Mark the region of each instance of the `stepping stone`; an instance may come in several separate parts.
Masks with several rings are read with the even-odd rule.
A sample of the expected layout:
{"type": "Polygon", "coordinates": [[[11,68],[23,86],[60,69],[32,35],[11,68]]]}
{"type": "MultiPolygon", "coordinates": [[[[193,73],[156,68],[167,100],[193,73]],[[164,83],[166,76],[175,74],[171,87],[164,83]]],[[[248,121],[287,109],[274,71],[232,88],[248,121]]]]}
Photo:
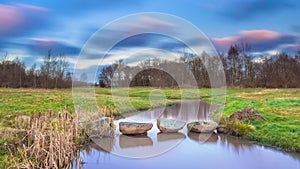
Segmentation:
{"type": "Polygon", "coordinates": [[[199,133],[209,133],[213,132],[217,127],[219,125],[215,122],[213,121],[195,121],[197,122],[192,122],[187,124],[188,131],[199,133]]]}
{"type": "Polygon", "coordinates": [[[176,119],[172,119],[162,118],[157,120],[157,125],[158,129],[162,132],[168,132],[172,133],[177,132],[182,129],[184,128],[182,127],[184,127],[186,123],[182,121],[176,119]]]}
{"type": "Polygon", "coordinates": [[[146,132],[152,129],[153,125],[152,123],[145,123],[129,122],[120,122],[119,124],[119,128],[120,132],[121,132],[126,135],[136,135],[148,133],[146,132]]]}

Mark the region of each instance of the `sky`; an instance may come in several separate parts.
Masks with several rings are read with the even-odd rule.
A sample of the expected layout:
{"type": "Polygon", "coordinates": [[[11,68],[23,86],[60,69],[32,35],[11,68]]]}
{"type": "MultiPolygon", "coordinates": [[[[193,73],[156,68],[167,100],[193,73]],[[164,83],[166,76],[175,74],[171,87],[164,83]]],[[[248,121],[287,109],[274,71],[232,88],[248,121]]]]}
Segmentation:
{"type": "MultiPolygon", "coordinates": [[[[280,52],[284,52],[293,53],[300,49],[300,1],[296,0],[246,0],[242,1],[238,0],[212,0],[208,1],[200,0],[166,0],[162,1],[154,0],[124,0],[120,1],[112,0],[62,0],[0,0],[0,56],[7,52],[9,57],[18,57],[29,67],[35,63],[41,63],[48,50],[51,49],[54,55],[63,54],[74,64],[80,52],[90,37],[97,31],[118,18],[137,13],[146,12],[156,12],[165,13],[177,16],[184,19],[198,28],[205,34],[214,45],[218,52],[226,52],[231,44],[242,42],[248,43],[251,47],[251,51],[257,55],[271,55],[280,52]]],[[[144,35],[140,37],[136,36],[126,41],[118,43],[122,47],[126,47],[130,46],[132,50],[143,48],[158,47],[151,45],[156,40],[162,45],[158,48],[168,50],[172,47],[176,46],[173,40],[166,40],[166,37],[159,38],[155,36],[144,35]]],[[[161,18],[145,17],[137,23],[132,22],[140,26],[147,24],[158,29],[162,28],[172,30],[176,29],[178,23],[167,22],[161,18]]],[[[117,48],[121,50],[115,50],[109,57],[116,57],[122,51],[129,53],[131,49],[117,48]]],[[[107,37],[116,33],[105,32],[107,37]]]]}

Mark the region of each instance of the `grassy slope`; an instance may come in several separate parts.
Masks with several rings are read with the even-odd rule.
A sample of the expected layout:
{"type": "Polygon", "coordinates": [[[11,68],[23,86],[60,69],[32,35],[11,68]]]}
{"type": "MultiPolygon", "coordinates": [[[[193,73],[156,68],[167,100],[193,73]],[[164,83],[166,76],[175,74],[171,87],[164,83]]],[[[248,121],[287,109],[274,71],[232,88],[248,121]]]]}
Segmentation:
{"type": "MultiPolygon", "coordinates": [[[[30,115],[34,113],[41,112],[47,112],[51,110],[55,111],[62,110],[65,105],[72,105],[72,99],[71,90],[56,90],[34,89],[0,89],[0,126],[6,126],[11,127],[16,116],[21,115],[30,115]]],[[[72,111],[74,107],[70,106],[70,110],[72,111]]]]}
{"type": "MultiPolygon", "coordinates": [[[[296,151],[300,151],[300,89],[227,89],[226,103],[223,115],[228,116],[232,113],[245,107],[252,107],[262,112],[267,121],[250,121],[256,127],[255,131],[245,136],[248,139],[257,141],[282,148],[296,151]]],[[[46,112],[50,110],[58,111],[63,108],[66,104],[70,105],[71,112],[73,110],[72,103],[72,94],[71,90],[64,90],[24,89],[0,89],[0,126],[5,127],[11,127],[16,115],[29,115],[36,112],[46,112]]],[[[165,95],[168,100],[166,104],[171,104],[181,97],[180,91],[176,89],[163,89],[163,94],[154,88],[131,88],[129,94],[131,102],[135,108],[143,110],[158,106],[160,102],[154,102],[154,106],[148,101],[149,95],[152,99],[158,98],[158,100],[165,95]]],[[[96,95],[98,104],[113,105],[113,101],[111,95],[112,93],[110,89],[96,89],[96,95]]],[[[206,101],[211,101],[210,95],[211,89],[200,89],[200,97],[206,101]]],[[[196,98],[195,91],[186,88],[183,98],[196,98]]],[[[122,88],[112,92],[121,100],[125,98],[122,88]]],[[[213,101],[218,102],[218,98],[223,98],[219,96],[213,101]]],[[[129,107],[127,111],[132,110],[129,107]]]]}
{"type": "Polygon", "coordinates": [[[246,139],[258,141],[262,143],[278,147],[287,150],[296,151],[300,152],[300,89],[229,89],[226,104],[224,111],[225,116],[229,116],[233,112],[241,109],[245,107],[245,106],[252,107],[260,111],[267,120],[265,121],[250,121],[256,128],[256,130],[250,133],[245,136],[246,139]]]}

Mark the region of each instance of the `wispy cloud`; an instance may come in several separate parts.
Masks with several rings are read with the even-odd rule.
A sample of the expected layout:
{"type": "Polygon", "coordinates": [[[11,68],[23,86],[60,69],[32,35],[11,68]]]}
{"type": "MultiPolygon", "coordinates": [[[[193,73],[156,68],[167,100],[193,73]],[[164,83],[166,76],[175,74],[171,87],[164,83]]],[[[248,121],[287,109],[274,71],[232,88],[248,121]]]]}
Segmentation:
{"type": "MultiPolygon", "coordinates": [[[[175,29],[177,26],[176,24],[168,22],[162,18],[156,17],[147,16],[147,14],[144,14],[146,15],[140,17],[136,20],[132,21],[128,20],[125,22],[121,22],[115,23],[118,25],[116,26],[121,28],[122,27],[126,29],[122,30],[125,31],[130,34],[130,33],[137,32],[145,32],[149,31],[166,29],[170,30],[170,31],[175,29]]],[[[123,31],[120,29],[119,29],[119,31],[123,31]]]]}
{"type": "Polygon", "coordinates": [[[34,11],[47,12],[52,11],[50,9],[43,7],[31,5],[30,4],[16,3],[16,5],[14,6],[21,8],[30,10],[34,11]]]}
{"type": "Polygon", "coordinates": [[[25,44],[25,46],[33,51],[38,54],[43,54],[47,52],[48,50],[52,50],[58,53],[63,53],[69,55],[79,54],[80,50],[80,48],[75,47],[68,44],[65,44],[64,42],[56,40],[43,38],[30,38],[30,40],[28,44],[25,44]]]}
{"type": "Polygon", "coordinates": [[[175,28],[178,26],[174,24],[160,19],[148,16],[141,16],[140,19],[142,25],[142,23],[146,24],[150,24],[149,25],[154,27],[156,28],[160,28],[171,27],[175,28]]]}
{"type": "MultiPolygon", "coordinates": [[[[34,57],[42,57],[47,54],[47,50],[51,49],[56,53],[64,52],[66,56],[75,57],[79,52],[81,48],[93,33],[108,23],[120,17],[139,12],[150,11],[158,11],[173,14],[186,19],[200,28],[213,37],[219,36],[213,40],[218,49],[226,51],[231,44],[243,41],[252,45],[252,51],[271,53],[276,50],[296,50],[299,46],[299,36],[289,33],[284,33],[267,30],[245,30],[250,28],[269,29],[273,29],[271,26],[276,25],[274,29],[287,32],[290,31],[295,33],[300,32],[299,25],[295,22],[296,18],[299,14],[299,2],[291,0],[282,1],[276,0],[246,0],[242,2],[239,0],[231,0],[191,1],[171,0],[158,3],[150,0],[137,1],[133,2],[130,0],[119,1],[113,0],[107,1],[91,0],[87,1],[77,0],[67,0],[61,1],[55,0],[47,1],[22,1],[22,3],[16,3],[13,1],[6,0],[0,2],[0,51],[6,51],[11,55],[18,56],[25,59],[30,64],[35,61],[34,57]],[[234,36],[227,36],[239,30],[244,30],[239,32],[234,36]]],[[[194,32],[185,28],[184,24],[175,23],[170,20],[152,15],[147,15],[115,25],[114,29],[102,31],[101,35],[95,39],[103,41],[105,43],[100,45],[96,41],[94,46],[89,46],[87,58],[96,58],[107,52],[102,50],[104,47],[120,37],[124,37],[135,32],[144,32],[158,30],[178,36],[178,39],[185,40],[183,43],[176,42],[169,39],[145,35],[132,37],[118,43],[116,49],[122,50],[127,48],[140,49],[147,47],[151,47],[175,52],[184,50],[189,46],[195,48],[198,52],[210,50],[209,45],[194,32]],[[194,36],[194,40],[189,38],[194,36]]]]}
{"type": "Polygon", "coordinates": [[[17,8],[13,6],[5,5],[0,4],[0,23],[4,23],[0,25],[0,34],[1,36],[6,34],[8,33],[13,29],[22,23],[23,19],[23,15],[22,14],[17,8]]]}
{"type": "Polygon", "coordinates": [[[287,49],[283,46],[299,43],[300,37],[296,35],[284,33],[280,33],[268,30],[242,30],[238,35],[234,36],[219,38],[214,38],[213,41],[218,50],[223,51],[227,51],[230,46],[239,43],[243,42],[249,44],[254,52],[259,52],[272,50],[276,49],[277,50],[285,50],[287,49]]]}
{"type": "Polygon", "coordinates": [[[42,7],[17,3],[19,4],[10,5],[0,4],[0,24],[1,22],[0,31],[0,35],[2,38],[9,37],[13,36],[14,37],[30,33],[37,29],[41,28],[43,24],[43,18],[50,10],[47,9],[42,7]]]}

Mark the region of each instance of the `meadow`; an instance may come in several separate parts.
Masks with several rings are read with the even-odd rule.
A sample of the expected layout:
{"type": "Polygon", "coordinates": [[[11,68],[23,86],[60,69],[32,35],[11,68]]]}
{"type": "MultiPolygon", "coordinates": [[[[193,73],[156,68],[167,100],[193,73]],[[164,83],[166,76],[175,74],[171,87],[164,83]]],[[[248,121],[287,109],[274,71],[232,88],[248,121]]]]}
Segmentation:
{"type": "MultiPolygon", "coordinates": [[[[226,100],[223,116],[228,118],[233,112],[244,109],[246,107],[251,107],[259,111],[266,120],[252,120],[247,122],[255,127],[255,130],[244,135],[242,138],[248,140],[256,141],[267,146],[271,146],[288,151],[300,152],[300,89],[276,89],[254,88],[228,88],[225,96],[212,97],[211,93],[211,89],[204,88],[199,90],[200,99],[207,102],[218,103],[226,96],[226,100]]],[[[72,89],[55,89],[50,90],[44,89],[10,89],[2,88],[0,91],[0,130],[2,132],[15,127],[17,117],[25,115],[29,116],[38,113],[57,112],[62,109],[67,105],[69,111],[74,113],[72,94],[72,89]]],[[[160,102],[150,102],[148,98],[166,98],[166,104],[171,105],[182,98],[191,99],[198,97],[192,90],[186,88],[183,96],[178,88],[129,88],[129,98],[135,109],[142,110],[146,110],[154,107],[161,106],[160,102]]],[[[96,100],[99,105],[114,106],[112,95],[113,94],[120,100],[128,98],[123,93],[121,88],[113,91],[107,88],[96,88],[95,92],[96,100]]],[[[1,137],[1,146],[10,141],[8,138],[1,137]]],[[[6,155],[0,148],[0,162],[6,155]]],[[[128,108],[126,111],[133,111],[132,108],[128,108]]]]}

